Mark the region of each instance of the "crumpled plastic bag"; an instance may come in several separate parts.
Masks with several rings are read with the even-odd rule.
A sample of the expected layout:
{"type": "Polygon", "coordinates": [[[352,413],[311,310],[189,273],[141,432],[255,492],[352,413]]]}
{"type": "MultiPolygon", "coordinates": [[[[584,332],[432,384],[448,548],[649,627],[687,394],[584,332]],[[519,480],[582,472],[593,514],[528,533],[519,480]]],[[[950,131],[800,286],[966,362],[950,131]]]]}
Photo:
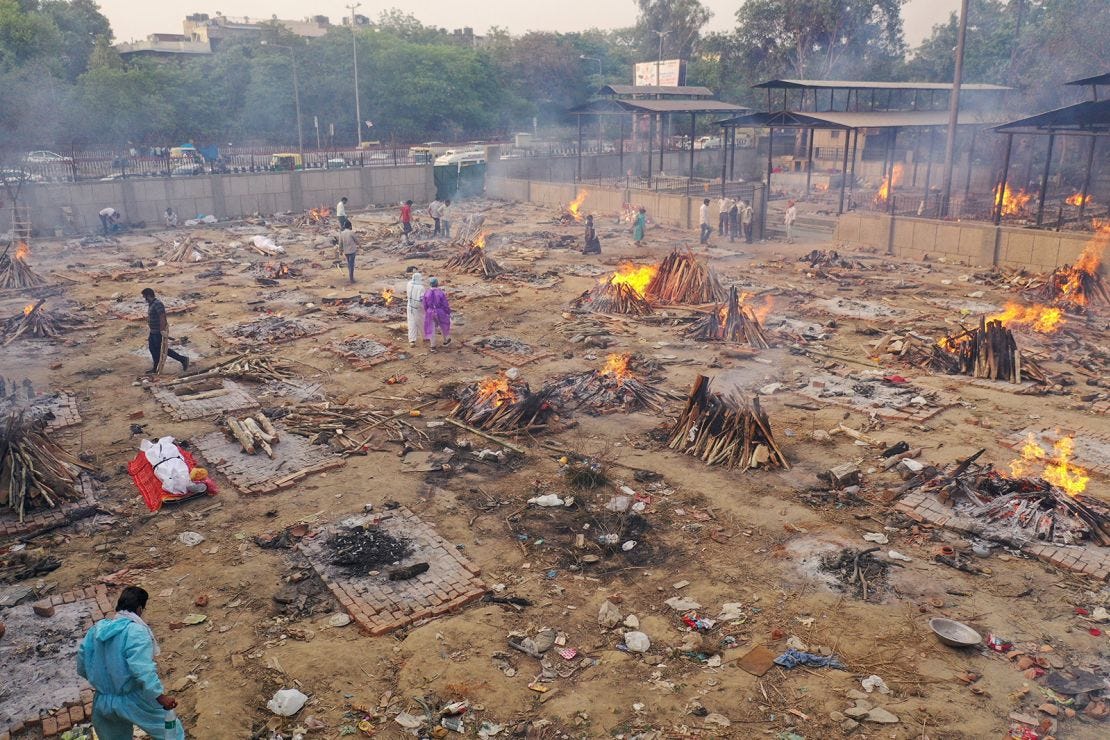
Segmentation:
{"type": "Polygon", "coordinates": [[[801,665],[809,667],[828,667],[840,669],[846,668],[836,656],[822,656],[793,649],[789,649],[774,659],[774,663],[787,669],[791,669],[801,665]]]}
{"type": "Polygon", "coordinates": [[[862,679],[861,683],[862,687],[867,693],[871,693],[877,690],[881,694],[891,694],[891,689],[885,683],[883,679],[877,675],[872,674],[866,678],[862,679]]]}
{"type": "Polygon", "coordinates": [[[267,701],[267,708],[275,714],[281,716],[288,717],[294,715],[304,706],[308,699],[307,695],[296,689],[281,689],[276,692],[271,700],[267,701]]]}
{"type": "Polygon", "coordinates": [[[190,475],[188,467],[183,457],[175,444],[173,436],[166,436],[154,442],[143,440],[140,445],[140,449],[153,468],[156,477],[162,482],[164,491],[177,495],[181,495],[187,492],[190,481],[190,475]]]}

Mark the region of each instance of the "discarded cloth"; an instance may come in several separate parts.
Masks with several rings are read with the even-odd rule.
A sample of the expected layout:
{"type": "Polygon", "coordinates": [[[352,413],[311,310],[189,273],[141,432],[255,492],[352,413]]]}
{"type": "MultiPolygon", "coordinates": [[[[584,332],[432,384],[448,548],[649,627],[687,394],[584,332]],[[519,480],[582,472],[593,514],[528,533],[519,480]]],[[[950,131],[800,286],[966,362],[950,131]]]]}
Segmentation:
{"type": "Polygon", "coordinates": [[[812,667],[828,667],[840,669],[846,668],[836,656],[822,656],[793,649],[789,649],[774,659],[774,663],[787,669],[791,669],[801,665],[812,667]]]}

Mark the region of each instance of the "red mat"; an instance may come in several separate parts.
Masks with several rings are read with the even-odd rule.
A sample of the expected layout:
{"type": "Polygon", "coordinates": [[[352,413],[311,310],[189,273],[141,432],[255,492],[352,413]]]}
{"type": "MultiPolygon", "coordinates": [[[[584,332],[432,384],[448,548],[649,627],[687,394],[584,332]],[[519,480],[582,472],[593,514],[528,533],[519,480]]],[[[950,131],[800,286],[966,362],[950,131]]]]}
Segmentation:
{"type": "MultiPolygon", "coordinates": [[[[151,464],[146,458],[145,453],[140,451],[128,465],[128,471],[148,508],[152,512],[158,511],[164,503],[178,502],[199,496],[208,495],[215,495],[218,491],[213,481],[209,478],[204,481],[208,489],[206,493],[194,494],[172,494],[163,490],[162,481],[158,479],[151,464]]],[[[178,448],[190,472],[196,467],[195,458],[187,451],[179,447],[178,448]]]]}

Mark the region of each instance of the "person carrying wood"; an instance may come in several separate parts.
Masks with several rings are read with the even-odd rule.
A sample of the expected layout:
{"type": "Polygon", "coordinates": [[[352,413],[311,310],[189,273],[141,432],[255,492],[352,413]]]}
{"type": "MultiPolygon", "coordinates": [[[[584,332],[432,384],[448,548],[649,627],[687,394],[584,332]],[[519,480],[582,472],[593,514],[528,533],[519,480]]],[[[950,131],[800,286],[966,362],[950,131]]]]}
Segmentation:
{"type": "Polygon", "coordinates": [[[158,374],[161,370],[167,356],[181,363],[183,372],[187,371],[190,361],[188,357],[169,348],[168,319],[164,304],[156,298],[155,291],[149,287],[143,289],[141,294],[148,305],[148,346],[152,361],[152,367],[148,374],[158,374]]]}

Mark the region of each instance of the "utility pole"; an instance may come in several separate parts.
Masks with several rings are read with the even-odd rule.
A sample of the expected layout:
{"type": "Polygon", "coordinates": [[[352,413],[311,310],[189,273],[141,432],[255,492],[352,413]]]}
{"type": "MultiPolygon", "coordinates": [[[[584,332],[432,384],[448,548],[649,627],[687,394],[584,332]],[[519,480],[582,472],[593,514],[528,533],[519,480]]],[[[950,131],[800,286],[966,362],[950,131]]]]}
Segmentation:
{"type": "Polygon", "coordinates": [[[345,6],[351,11],[351,22],[352,40],[354,93],[356,108],[356,130],[358,147],[361,151],[362,145],[362,139],[361,132],[362,124],[360,104],[358,77],[357,38],[356,31],[356,19],[355,10],[361,6],[361,2],[345,6]]]}
{"type": "Polygon", "coordinates": [[[969,0],[962,0],[961,5],[953,82],[950,97],[949,116],[946,140],[944,172],[942,186],[940,209],[940,217],[948,216],[953,175],[953,169],[959,108],[960,92],[962,80],[965,45],[968,19],[969,0]]]}
{"type": "Polygon", "coordinates": [[[264,39],[260,42],[262,46],[267,46],[284,50],[289,52],[292,69],[292,80],[294,91],[295,110],[298,140],[298,152],[301,156],[303,161],[304,150],[303,141],[303,131],[301,110],[299,94],[298,70],[295,50],[292,46],[277,44],[273,44],[264,39]]]}
{"type": "Polygon", "coordinates": [[[656,87],[661,86],[661,61],[663,49],[663,39],[666,34],[667,36],[668,31],[663,31],[655,30],[654,33],[658,34],[659,40],[657,64],[656,87]]]}

